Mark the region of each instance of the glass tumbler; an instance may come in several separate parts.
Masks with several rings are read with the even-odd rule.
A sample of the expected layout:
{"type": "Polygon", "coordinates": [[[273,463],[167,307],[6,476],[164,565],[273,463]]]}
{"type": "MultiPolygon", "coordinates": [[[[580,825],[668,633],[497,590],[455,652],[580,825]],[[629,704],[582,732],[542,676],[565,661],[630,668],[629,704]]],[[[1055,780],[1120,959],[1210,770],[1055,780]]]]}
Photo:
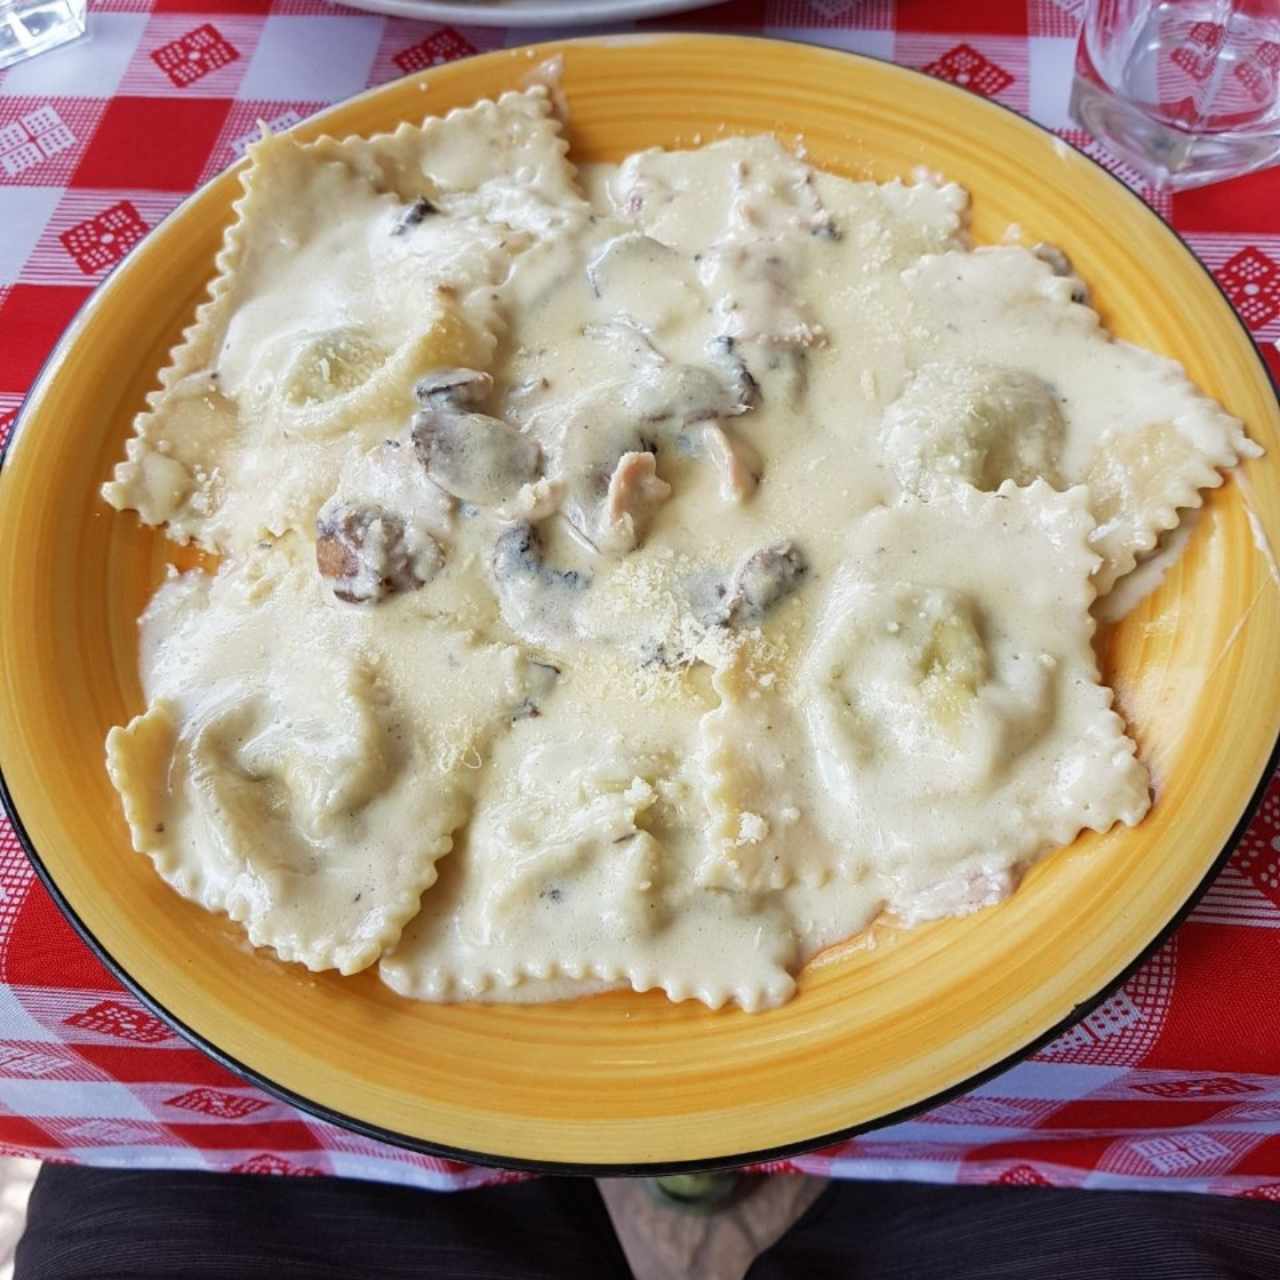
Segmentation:
{"type": "Polygon", "coordinates": [[[60,46],[83,36],[86,30],[87,0],[0,0],[0,69],[60,46]]]}
{"type": "Polygon", "coordinates": [[[1216,181],[1280,162],[1280,0],[1090,0],[1084,5],[1071,102],[1072,115],[1079,124],[1162,189],[1182,189],[1216,181]]]}

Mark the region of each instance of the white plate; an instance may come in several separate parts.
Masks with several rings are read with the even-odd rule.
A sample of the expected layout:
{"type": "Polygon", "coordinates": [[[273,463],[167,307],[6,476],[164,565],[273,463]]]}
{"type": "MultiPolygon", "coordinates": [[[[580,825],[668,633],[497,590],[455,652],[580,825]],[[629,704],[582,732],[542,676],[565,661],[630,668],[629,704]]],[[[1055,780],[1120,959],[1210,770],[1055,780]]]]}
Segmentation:
{"type": "Polygon", "coordinates": [[[404,17],[445,21],[471,26],[532,27],[569,24],[595,24],[626,21],[704,7],[715,0],[466,0],[341,0],[347,6],[404,17]]]}

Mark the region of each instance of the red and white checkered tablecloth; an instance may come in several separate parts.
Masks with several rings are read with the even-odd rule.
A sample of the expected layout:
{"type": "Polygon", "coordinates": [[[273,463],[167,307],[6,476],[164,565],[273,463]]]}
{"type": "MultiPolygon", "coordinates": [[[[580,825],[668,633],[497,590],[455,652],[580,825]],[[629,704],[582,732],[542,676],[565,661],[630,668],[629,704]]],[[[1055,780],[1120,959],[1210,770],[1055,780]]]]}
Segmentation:
{"type": "MultiPolygon", "coordinates": [[[[93,0],[90,40],[0,73],[0,440],[11,426],[22,397],[64,327],[107,270],[187,193],[241,155],[260,118],[279,127],[374,84],[473,52],[572,32],[454,28],[357,12],[315,0],[93,0]]],[[[1060,1039],[979,1089],[917,1118],[780,1166],[836,1176],[1208,1191],[1280,1200],[1280,782],[1278,776],[1234,856],[1185,925],[1122,989],[1060,1039]]],[[[319,1122],[245,1084],[187,1044],[118,985],[76,938],[33,875],[9,826],[0,819],[0,1150],[100,1164],[360,1176],[451,1190],[513,1176],[402,1151],[319,1122]]],[[[1080,0],[996,0],[970,5],[921,0],[738,0],[661,25],[768,34],[856,50],[940,75],[1027,113],[1094,155],[1100,152],[1068,119],[1067,102],[1080,0]]],[[[1158,196],[1120,168],[1212,268],[1280,376],[1280,169],[1186,194],[1158,196]]]]}

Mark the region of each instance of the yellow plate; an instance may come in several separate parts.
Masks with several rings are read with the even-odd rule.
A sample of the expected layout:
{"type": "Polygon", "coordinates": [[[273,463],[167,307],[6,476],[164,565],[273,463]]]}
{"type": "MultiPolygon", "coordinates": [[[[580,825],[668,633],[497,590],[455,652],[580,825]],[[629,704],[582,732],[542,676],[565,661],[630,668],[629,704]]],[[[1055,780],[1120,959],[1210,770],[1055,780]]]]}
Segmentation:
{"type": "MultiPolygon", "coordinates": [[[[33,391],[0,482],[0,755],[12,800],[46,878],[81,929],[146,998],[229,1064],[314,1111],[395,1141],[512,1164],[633,1167],[716,1161],[807,1145],[937,1099],[1043,1037],[1130,966],[1186,904],[1233,836],[1275,744],[1280,716],[1280,596],[1248,523],[1245,490],[1233,482],[1210,496],[1189,548],[1161,589],[1099,645],[1156,784],[1156,808],[1139,829],[1084,839],[1041,862],[1011,901],[975,916],[900,933],[879,929],[875,949],[847,945],[807,969],[794,1002],[764,1015],[721,1012],[629,993],[546,1006],[437,1006],[400,1000],[368,973],[353,979],[312,975],[249,949],[233,926],[178,899],[132,849],[102,762],[105,731],[141,709],[134,622],[173,552],[162,536],[110,511],[96,496],[162,363],[201,294],[238,184],[233,172],[211,182],[140,245],[79,316],[33,391]]],[[[887,178],[926,164],[972,190],[976,238],[995,241],[1010,223],[1067,249],[1117,334],[1181,360],[1195,381],[1243,419],[1273,458],[1248,465],[1248,500],[1274,545],[1280,545],[1280,412],[1260,360],[1226,301],[1178,238],[1117,181],[1046,133],[1001,108],[910,71],[845,54],[765,41],[692,36],[583,41],[476,57],[371,92],[300,125],[300,136],[374,132],[517,86],[540,59],[562,50],[573,154],[580,160],[616,160],[636,148],[769,130],[802,138],[815,164],[849,176],[887,178]]]]}

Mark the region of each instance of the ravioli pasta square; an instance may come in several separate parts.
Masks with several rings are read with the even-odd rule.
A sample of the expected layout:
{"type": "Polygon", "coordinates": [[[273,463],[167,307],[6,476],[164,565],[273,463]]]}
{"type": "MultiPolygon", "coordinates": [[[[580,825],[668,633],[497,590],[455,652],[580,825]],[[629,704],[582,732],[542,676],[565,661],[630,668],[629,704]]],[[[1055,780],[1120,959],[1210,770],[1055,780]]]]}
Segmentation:
{"type": "Polygon", "coordinates": [[[637,224],[648,236],[693,259],[703,283],[717,299],[722,332],[738,341],[799,350],[826,344],[819,279],[833,271],[833,263],[855,259],[858,276],[905,265],[922,252],[945,250],[960,240],[966,198],[957,186],[852,183],[819,173],[772,137],[726,139],[692,152],[643,151],[629,158],[614,174],[595,176],[596,204],[606,201],[618,215],[637,224]]]}
{"type": "Polygon", "coordinates": [[[311,564],[288,542],[225,565],[215,576],[193,571],[167,584],[143,619],[144,644],[163,649],[147,680],[148,709],[107,738],[108,769],[124,803],[135,846],[181,894],[244,925],[251,942],[310,967],[352,973],[373,963],[411,917],[465,816],[478,755],[538,682],[518,651],[405,617],[398,637],[370,635],[369,613],[327,601],[311,564]],[[425,657],[458,684],[453,687],[411,685],[396,669],[408,659],[425,657]]]}
{"type": "Polygon", "coordinates": [[[322,138],[308,146],[318,157],[344,162],[379,191],[392,192],[406,202],[421,200],[445,210],[475,212],[525,231],[543,232],[585,213],[585,203],[575,184],[574,168],[567,159],[567,147],[546,86],[536,85],[524,91],[503,93],[496,101],[485,101],[425,120],[419,127],[403,123],[393,132],[372,137],[322,138]]]}
{"type": "Polygon", "coordinates": [[[577,698],[573,673],[565,673],[536,716],[523,716],[495,751],[495,773],[503,781],[483,795],[437,890],[380,965],[381,979],[401,994],[429,998],[540,999],[583,982],[663,990],[672,999],[696,998],[716,1009],[730,1000],[747,1010],[778,1004],[791,995],[797,948],[778,907],[765,911],[735,895],[706,891],[693,881],[688,863],[697,856],[700,809],[686,743],[672,737],[669,707],[651,705],[639,712],[617,696],[593,696],[587,712],[577,698]],[[704,940],[713,929],[722,944],[708,955],[704,940]],[[759,928],[771,914],[775,926],[766,940],[759,928]]]}
{"type": "Polygon", "coordinates": [[[832,839],[847,841],[888,879],[890,908],[909,921],[955,912],[999,898],[1007,871],[1088,829],[1104,831],[1118,821],[1135,826],[1149,807],[1148,777],[1099,677],[1092,649],[1090,520],[1083,486],[1059,494],[1039,480],[1023,490],[1008,481],[990,495],[966,488],[869,512],[851,530],[846,561],[827,592],[800,680],[809,736],[825,790],[823,816],[832,839]]]}
{"type": "Polygon", "coordinates": [[[775,243],[791,237],[857,246],[864,258],[877,267],[896,261],[902,267],[925,252],[939,252],[960,242],[967,196],[959,186],[923,178],[913,183],[854,182],[819,172],[772,136],[725,139],[693,151],[646,150],[629,157],[619,168],[597,167],[587,172],[587,185],[597,206],[606,206],[664,244],[691,254],[703,252],[728,239],[758,239],[775,243]]]}
{"type": "Polygon", "coordinates": [[[475,217],[443,216],[406,225],[404,207],[337,163],[322,160],[287,137],[269,137],[252,146],[236,221],[227,234],[210,294],[161,377],[161,388],[136,422],[126,457],[102,492],[112,506],[136,509],[146,524],[166,523],[170,536],[217,552],[242,551],[262,536],[306,527],[331,491],[344,454],[402,429],[413,408],[413,385],[422,374],[441,365],[485,366],[492,355],[495,320],[493,288],[503,278],[512,250],[510,232],[475,217]]]}
{"type": "Polygon", "coordinates": [[[548,92],[536,87],[369,138],[265,138],[254,147],[208,297],[166,368],[104,493],[110,504],[223,557],[217,570],[170,575],[141,618],[142,708],[107,738],[107,763],[135,846],[178,893],[239,923],[251,943],[311,968],[376,972],[401,997],[430,1000],[554,1001],[621,987],[759,1011],[789,1000],[806,961],[885,915],[901,925],[988,908],[1015,890],[1024,866],[1081,832],[1140,822],[1150,801],[1147,774],[1097,672],[1090,606],[1255,445],[1169,361],[1108,337],[1061,251],[970,246],[965,191],[935,175],[874,184],[823,173],[775,137],[737,138],[575,170],[548,92]]]}
{"type": "Polygon", "coordinates": [[[890,407],[900,422],[918,420],[924,400],[936,400],[927,427],[913,429],[918,442],[908,455],[894,454],[908,488],[918,489],[925,474],[957,475],[986,489],[1008,477],[1023,483],[1035,473],[1057,484],[1088,484],[1097,525],[1090,542],[1102,559],[1095,580],[1103,594],[1179,522],[1179,510],[1201,505],[1201,491],[1222,484],[1222,471],[1261,452],[1245,435],[1243,425],[1194,388],[1177,363],[1108,336],[1095,313],[1080,300],[1080,283],[1028,249],[1009,246],[927,256],[903,273],[914,305],[909,356],[918,373],[904,393],[907,408],[890,407]]]}

